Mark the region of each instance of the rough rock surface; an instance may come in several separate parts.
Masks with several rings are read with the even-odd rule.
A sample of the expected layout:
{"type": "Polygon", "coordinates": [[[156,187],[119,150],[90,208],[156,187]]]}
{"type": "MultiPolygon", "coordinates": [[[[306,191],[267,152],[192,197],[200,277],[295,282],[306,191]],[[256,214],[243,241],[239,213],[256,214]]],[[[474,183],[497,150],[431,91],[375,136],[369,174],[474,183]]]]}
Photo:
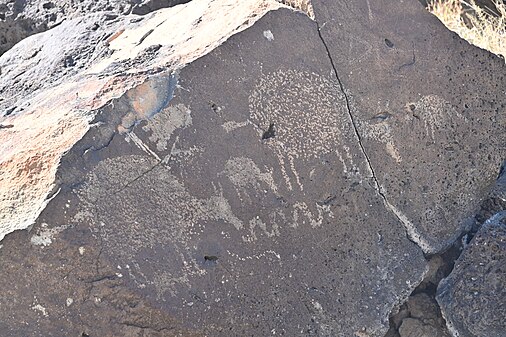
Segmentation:
{"type": "Polygon", "coordinates": [[[445,330],[445,321],[441,318],[438,305],[435,300],[424,293],[421,293],[410,297],[407,304],[409,314],[408,318],[403,319],[402,323],[399,328],[400,337],[451,337],[445,330]]]}
{"type": "MultiPolygon", "coordinates": [[[[3,55],[0,60],[0,66],[4,72],[0,80],[0,109],[4,109],[0,132],[2,169],[0,177],[0,239],[11,231],[28,227],[35,219],[47,202],[46,197],[54,186],[54,177],[60,157],[96,123],[89,124],[98,110],[114,98],[120,97],[128,90],[143,83],[151,75],[165,71],[174,72],[186,64],[211,51],[232,35],[246,28],[268,11],[281,7],[279,3],[272,1],[257,1],[249,0],[239,4],[232,1],[209,2],[205,1],[195,1],[188,7],[161,10],[145,17],[131,16],[109,20],[108,14],[100,13],[67,21],[46,33],[29,37],[3,55]],[[182,30],[170,30],[171,25],[176,25],[182,30]],[[228,15],[221,15],[225,7],[228,15]]],[[[132,127],[138,120],[150,117],[162,108],[171,95],[144,97],[142,91],[149,95],[149,83],[139,88],[136,99],[140,101],[117,130],[122,132],[132,127]]]]}
{"type": "Polygon", "coordinates": [[[395,4],[385,1],[359,3],[286,1],[292,8],[271,0],[195,0],[187,4],[139,16],[97,13],[71,19],[44,33],[27,38],[0,57],[0,109],[0,235],[4,237],[0,251],[0,330],[11,336],[260,336],[275,335],[380,337],[387,333],[389,312],[405,300],[426,274],[429,266],[422,253],[439,251],[461,234],[505,156],[503,62],[456,39],[415,0],[395,4]],[[464,129],[469,140],[459,136],[464,129]]]}
{"type": "Polygon", "coordinates": [[[488,52],[474,48],[454,34],[447,31],[415,1],[396,2],[383,0],[346,3],[325,1],[313,1],[315,16],[347,97],[348,108],[354,119],[354,124],[360,136],[363,149],[367,155],[380,191],[389,206],[404,224],[412,240],[421,246],[427,254],[443,250],[459,236],[462,230],[471,227],[476,208],[488,192],[488,187],[495,180],[498,169],[505,157],[506,131],[506,98],[498,89],[506,85],[505,65],[488,52]]]}
{"type": "Polygon", "coordinates": [[[506,292],[504,287],[506,280],[506,210],[494,216],[483,225],[456,263],[455,267],[450,276],[442,281],[439,286],[437,299],[440,305],[447,324],[454,336],[465,337],[503,337],[506,330],[506,292]]]}
{"type": "Polygon", "coordinates": [[[125,14],[130,13],[143,15],[156,10],[188,2],[190,0],[102,0],[98,1],[92,0],[65,0],[49,1],[29,0],[0,0],[0,56],[18,42],[31,35],[45,31],[60,24],[65,20],[75,18],[90,13],[94,13],[102,11],[110,12],[111,17],[121,14],[125,14]]]}

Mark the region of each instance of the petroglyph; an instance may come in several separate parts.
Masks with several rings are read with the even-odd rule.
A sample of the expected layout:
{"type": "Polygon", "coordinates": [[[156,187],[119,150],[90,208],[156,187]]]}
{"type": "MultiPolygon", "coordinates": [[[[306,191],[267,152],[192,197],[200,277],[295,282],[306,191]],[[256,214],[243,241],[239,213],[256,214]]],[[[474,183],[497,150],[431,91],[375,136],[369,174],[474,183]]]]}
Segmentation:
{"type": "MultiPolygon", "coordinates": [[[[180,259],[185,262],[183,268],[180,270],[165,270],[157,271],[153,274],[153,278],[152,280],[143,275],[143,278],[146,283],[152,285],[156,290],[157,298],[162,299],[167,292],[172,296],[177,296],[177,288],[181,286],[187,287],[191,287],[190,277],[202,276],[202,275],[206,274],[206,270],[201,268],[195,263],[194,259],[187,259],[182,253],[178,254],[180,259]]],[[[136,270],[139,265],[135,265],[136,270]]]]}
{"type": "Polygon", "coordinates": [[[269,30],[267,30],[263,32],[263,36],[269,41],[273,41],[274,40],[274,36],[272,32],[269,30]]]}
{"type": "MultiPolygon", "coordinates": [[[[294,222],[294,227],[305,225],[313,227],[323,226],[325,219],[334,217],[329,205],[309,205],[304,202],[298,202],[293,207],[275,209],[266,214],[256,216],[249,219],[241,219],[234,214],[230,204],[223,194],[222,183],[214,181],[215,190],[209,196],[193,195],[181,181],[170,172],[169,168],[151,156],[132,155],[103,160],[88,174],[84,183],[77,193],[83,210],[74,216],[74,220],[84,221],[90,223],[95,236],[101,239],[108,255],[116,257],[118,265],[130,264],[125,272],[140,288],[153,287],[158,297],[176,296],[181,287],[188,287],[192,278],[204,275],[207,271],[196,261],[189,248],[192,238],[203,234],[207,227],[216,222],[224,223],[230,226],[230,230],[239,231],[243,242],[252,243],[261,239],[275,239],[282,236],[282,224],[294,222]],[[145,256],[167,256],[171,256],[171,260],[156,260],[157,270],[150,270],[143,263],[145,256]],[[139,198],[136,191],[148,186],[151,190],[145,199],[139,198]],[[159,250],[166,250],[164,254],[154,254],[159,250]]],[[[258,190],[276,194],[278,190],[271,168],[265,167],[261,169],[252,159],[244,157],[230,158],[224,165],[220,179],[226,178],[239,194],[246,195],[246,190],[258,190]]]]}
{"type": "Polygon", "coordinates": [[[48,312],[46,308],[39,304],[35,304],[30,308],[33,310],[38,312],[44,316],[45,317],[49,317],[48,312]]]}
{"type": "Polygon", "coordinates": [[[296,228],[301,224],[309,224],[313,228],[320,227],[323,223],[326,214],[330,218],[334,218],[334,214],[331,210],[329,205],[325,205],[315,204],[316,208],[316,213],[313,213],[305,202],[296,202],[293,207],[293,223],[292,227],[296,228]]]}
{"type": "Polygon", "coordinates": [[[242,122],[229,121],[223,124],[222,126],[225,130],[228,133],[239,128],[241,128],[251,124],[249,120],[242,122]]]}
{"type": "Polygon", "coordinates": [[[361,124],[362,127],[360,129],[364,137],[376,140],[384,144],[387,153],[398,163],[402,163],[402,158],[396,145],[395,146],[394,138],[392,132],[392,127],[388,124],[388,120],[387,119],[376,122],[376,123],[371,121],[361,124]]]}
{"type": "Polygon", "coordinates": [[[178,147],[179,137],[177,135],[176,139],[173,144],[170,153],[161,161],[165,164],[167,164],[171,161],[177,160],[181,162],[181,161],[186,160],[191,160],[191,158],[197,154],[201,153],[205,150],[203,148],[195,146],[192,146],[188,148],[183,149],[178,147]]]}
{"type": "MultiPolygon", "coordinates": [[[[184,241],[188,238],[188,234],[194,227],[195,231],[205,221],[220,220],[225,221],[238,230],[243,228],[243,224],[232,212],[227,200],[221,195],[214,195],[206,199],[197,198],[191,195],[182,183],[163,166],[151,169],[157,163],[142,156],[131,155],[113,159],[107,159],[100,163],[87,177],[87,181],[92,188],[87,189],[80,194],[86,197],[83,202],[87,200],[97,200],[105,208],[116,201],[125,204],[132,204],[130,210],[137,210],[142,213],[148,208],[156,208],[152,214],[146,212],[145,221],[154,225],[149,227],[136,221],[124,221],[125,228],[119,233],[108,233],[107,222],[103,229],[103,233],[120,246],[125,242],[138,243],[140,248],[144,241],[162,244],[170,238],[184,241]],[[152,198],[151,202],[137,200],[135,193],[130,193],[144,184],[133,177],[134,184],[123,181],[121,177],[136,176],[131,172],[134,165],[139,168],[145,165],[143,178],[149,181],[156,181],[153,185],[152,198]],[[110,190],[106,193],[97,194],[106,186],[111,186],[110,190]],[[142,241],[138,236],[138,232],[143,232],[142,241]],[[97,182],[103,187],[98,189],[97,182]],[[170,194],[170,198],[162,197],[170,194]],[[105,181],[104,176],[110,177],[105,181]],[[160,226],[163,222],[167,226],[160,226]]],[[[127,220],[133,217],[125,210],[115,215],[127,220]]]]}
{"type": "Polygon", "coordinates": [[[223,173],[227,176],[234,186],[240,198],[244,196],[248,197],[247,190],[249,189],[255,191],[261,190],[267,188],[277,194],[278,189],[274,181],[272,169],[266,168],[266,172],[263,173],[251,158],[239,157],[237,158],[233,158],[228,160],[225,165],[225,169],[223,173]],[[261,186],[263,182],[264,186],[261,186]]]}
{"type": "Polygon", "coordinates": [[[151,121],[141,129],[145,131],[151,131],[150,141],[155,142],[157,150],[162,151],[167,149],[168,142],[174,131],[180,128],[186,128],[192,124],[191,110],[187,107],[181,104],[167,107],[161,112],[155,115],[151,121]]]}
{"type": "Polygon", "coordinates": [[[133,131],[131,131],[126,134],[125,138],[126,142],[130,142],[131,141],[141,150],[150,156],[154,157],[157,161],[161,161],[160,157],[152,150],[151,150],[149,146],[142,141],[133,131]]]}
{"type": "MultiPolygon", "coordinates": [[[[250,220],[246,227],[250,232],[242,237],[244,242],[255,242],[258,238],[258,231],[268,238],[273,238],[280,235],[280,224],[291,223],[291,228],[296,228],[301,225],[307,224],[314,228],[322,225],[325,217],[331,218],[335,217],[329,205],[324,205],[316,204],[312,211],[305,202],[297,202],[287,210],[277,209],[264,217],[257,216],[250,220]]],[[[266,194],[270,192],[278,195],[278,188],[274,181],[272,168],[265,167],[263,173],[251,158],[237,157],[228,160],[225,165],[225,170],[219,175],[224,175],[230,180],[242,202],[253,203],[253,197],[248,194],[248,191],[262,191],[266,194]]],[[[289,162],[293,162],[292,158],[289,162]]]]}
{"type": "Polygon", "coordinates": [[[396,116],[384,111],[377,114],[368,120],[361,122],[359,126],[361,134],[365,137],[383,143],[386,151],[397,163],[401,163],[403,160],[399,147],[395,143],[402,142],[403,138],[398,136],[399,132],[406,133],[406,122],[414,118],[421,121],[423,126],[423,133],[422,137],[428,139],[430,143],[435,144],[437,139],[436,133],[451,129],[456,122],[457,118],[466,122],[466,118],[462,115],[447,101],[436,95],[428,95],[415,102],[411,102],[406,105],[405,109],[408,114],[396,116]]]}
{"type": "Polygon", "coordinates": [[[454,119],[457,118],[461,119],[466,122],[467,122],[466,118],[457,111],[451,104],[451,103],[436,95],[427,95],[416,102],[407,104],[408,109],[413,109],[413,113],[419,118],[423,120],[424,127],[426,135],[433,142],[435,142],[435,133],[440,130],[448,128],[454,123],[454,119]]]}
{"type": "Polygon", "coordinates": [[[272,238],[280,235],[279,226],[277,223],[276,218],[277,215],[281,217],[283,221],[286,218],[282,212],[275,212],[271,214],[269,221],[272,225],[270,230],[268,229],[268,225],[259,217],[254,218],[250,220],[248,228],[250,232],[248,236],[243,236],[243,241],[248,242],[252,242],[258,239],[255,229],[257,228],[268,238],[272,238]]]}
{"type": "Polygon", "coordinates": [[[151,157],[133,155],[103,160],[87,177],[83,189],[78,192],[82,205],[96,213],[95,217],[91,219],[96,233],[105,243],[110,254],[118,257],[120,261],[132,261],[132,271],[142,284],[153,284],[153,276],[136,274],[136,263],[143,252],[160,249],[167,246],[173,248],[173,259],[179,259],[182,265],[188,265],[188,271],[179,271],[177,275],[157,275],[167,280],[179,279],[185,275],[199,273],[198,265],[192,266],[186,247],[188,241],[192,236],[202,233],[204,227],[215,221],[225,222],[237,230],[241,230],[244,226],[242,221],[234,215],[228,201],[219,193],[206,198],[199,198],[190,194],[184,185],[162,165],[151,157]],[[150,186],[151,191],[147,200],[141,200],[135,191],[147,185],[150,186]],[[110,226],[109,221],[116,221],[116,226],[110,226]],[[122,227],[118,232],[117,226],[122,227]]]}
{"type": "Polygon", "coordinates": [[[307,72],[299,72],[290,69],[277,71],[263,76],[259,81],[249,98],[250,120],[256,126],[259,134],[278,156],[281,168],[288,189],[293,189],[292,178],[302,191],[303,186],[297,170],[297,162],[317,159],[324,155],[331,154],[339,156],[343,163],[343,169],[346,174],[360,174],[357,166],[350,150],[347,146],[343,146],[346,139],[355,139],[351,122],[347,113],[345,98],[340,89],[338,82],[316,74],[307,72]],[[273,129],[275,133],[266,139],[265,134],[268,129],[273,129]]]}
{"type": "Polygon", "coordinates": [[[33,245],[46,247],[50,245],[54,239],[55,236],[63,231],[69,227],[67,226],[60,226],[52,228],[48,228],[48,223],[42,223],[37,233],[32,236],[30,241],[33,245]]]}

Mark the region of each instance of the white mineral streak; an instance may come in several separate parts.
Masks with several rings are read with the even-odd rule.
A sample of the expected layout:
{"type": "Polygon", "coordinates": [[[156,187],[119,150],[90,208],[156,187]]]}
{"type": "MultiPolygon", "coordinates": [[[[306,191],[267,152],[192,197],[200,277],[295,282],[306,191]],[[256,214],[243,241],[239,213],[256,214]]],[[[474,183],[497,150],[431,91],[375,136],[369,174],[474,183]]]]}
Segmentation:
{"type": "MultiPolygon", "coordinates": [[[[160,10],[149,14],[141,22],[131,23],[129,16],[124,19],[125,28],[117,32],[112,32],[108,47],[113,53],[104,53],[91,67],[76,75],[59,82],[52,88],[37,92],[23,103],[27,107],[23,112],[0,118],[0,124],[9,128],[0,128],[0,241],[7,234],[19,229],[25,229],[33,223],[48,203],[47,197],[54,188],[55,175],[63,154],[73,147],[88,131],[95,111],[115,98],[121,97],[126,92],[146,81],[146,75],[139,75],[154,67],[170,65],[168,72],[178,69],[213,50],[233,35],[251,26],[268,12],[286,6],[274,0],[194,0],[188,4],[160,10]],[[151,45],[162,45],[156,57],[139,68],[134,65],[127,70],[132,76],[119,78],[104,71],[113,63],[134,58],[151,45]]],[[[18,47],[33,49],[37,41],[21,41],[18,47]]],[[[42,34],[56,34],[54,29],[42,34]]],[[[82,37],[75,39],[76,43],[82,43],[82,37]]]]}

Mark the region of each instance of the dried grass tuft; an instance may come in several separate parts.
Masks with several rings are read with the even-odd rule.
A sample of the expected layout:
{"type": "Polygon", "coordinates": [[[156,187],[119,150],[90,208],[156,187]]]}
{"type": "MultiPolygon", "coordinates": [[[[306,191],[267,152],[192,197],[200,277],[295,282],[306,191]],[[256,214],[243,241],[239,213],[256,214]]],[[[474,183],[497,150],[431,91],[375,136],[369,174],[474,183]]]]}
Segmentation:
{"type": "Polygon", "coordinates": [[[428,6],[428,10],[437,17],[451,30],[457,33],[460,37],[481,48],[489,51],[506,59],[506,4],[495,0],[495,8],[491,9],[478,6],[474,0],[465,1],[461,0],[434,0],[429,2],[428,6]]]}
{"type": "Polygon", "coordinates": [[[299,10],[306,13],[310,18],[314,19],[314,14],[312,4],[311,5],[311,0],[277,0],[280,2],[284,4],[299,10]]]}

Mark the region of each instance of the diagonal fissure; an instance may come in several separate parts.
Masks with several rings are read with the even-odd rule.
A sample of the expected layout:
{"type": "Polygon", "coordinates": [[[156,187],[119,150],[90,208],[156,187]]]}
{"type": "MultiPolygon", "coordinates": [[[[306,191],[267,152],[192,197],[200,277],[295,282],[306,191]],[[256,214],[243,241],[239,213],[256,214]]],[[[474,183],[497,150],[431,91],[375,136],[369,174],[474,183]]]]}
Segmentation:
{"type": "Polygon", "coordinates": [[[319,37],[325,49],[341,91],[345,97],[346,107],[359,147],[366,161],[368,167],[371,173],[371,177],[373,181],[375,189],[381,197],[387,209],[394,214],[397,219],[402,223],[405,228],[408,239],[422,249],[424,253],[431,253],[432,249],[430,244],[418,231],[414,224],[399,210],[392,204],[388,200],[379,182],[370,158],[367,153],[363,144],[362,137],[359,131],[358,124],[352,113],[350,99],[344,88],[344,86],[340,78],[329,48],[321,32],[322,28],[316,20],[317,29],[319,37]]]}

